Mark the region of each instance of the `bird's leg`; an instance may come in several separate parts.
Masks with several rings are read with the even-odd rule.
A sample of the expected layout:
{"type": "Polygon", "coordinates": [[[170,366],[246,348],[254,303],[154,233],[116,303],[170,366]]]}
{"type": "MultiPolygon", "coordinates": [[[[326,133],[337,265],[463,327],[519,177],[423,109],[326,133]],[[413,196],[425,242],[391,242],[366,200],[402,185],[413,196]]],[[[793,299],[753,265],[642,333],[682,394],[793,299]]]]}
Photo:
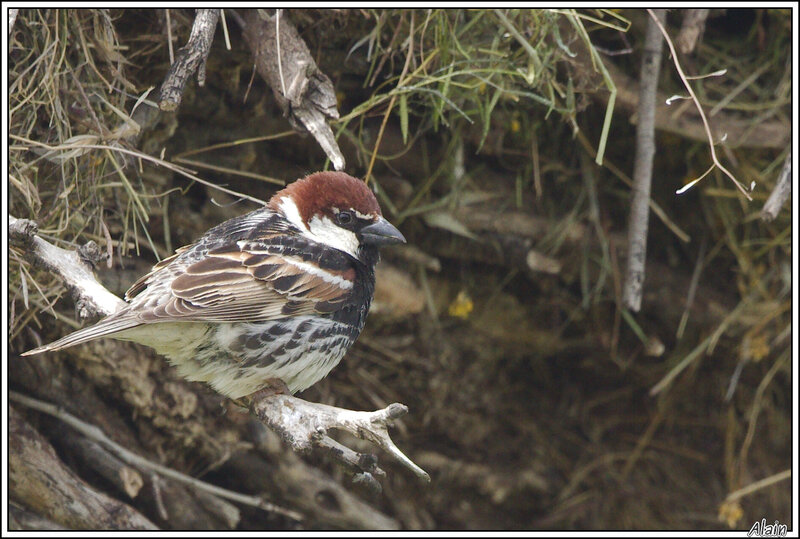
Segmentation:
{"type": "Polygon", "coordinates": [[[291,395],[291,392],[285,382],[279,378],[272,378],[265,381],[265,385],[260,389],[240,399],[235,399],[233,402],[245,408],[251,408],[253,404],[262,399],[270,396],[282,394],[291,395]]]}
{"type": "Polygon", "coordinates": [[[271,378],[265,382],[265,386],[248,396],[252,400],[253,400],[279,394],[285,394],[290,395],[291,393],[286,383],[281,378],[271,378]]]}

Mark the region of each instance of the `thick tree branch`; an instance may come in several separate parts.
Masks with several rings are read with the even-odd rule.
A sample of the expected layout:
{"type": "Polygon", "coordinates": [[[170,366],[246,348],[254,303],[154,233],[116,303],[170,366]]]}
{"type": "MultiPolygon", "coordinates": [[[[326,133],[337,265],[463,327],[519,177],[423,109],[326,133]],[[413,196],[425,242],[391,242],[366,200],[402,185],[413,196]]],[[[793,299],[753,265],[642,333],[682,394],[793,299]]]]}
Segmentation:
{"type": "Polygon", "coordinates": [[[327,118],[338,118],[337,102],[332,82],[317,66],[307,46],[291,22],[279,8],[272,17],[259,8],[245,11],[244,18],[236,17],[240,24],[244,24],[244,36],[253,54],[256,70],[272,88],[275,98],[295,130],[312,134],[325,152],[336,170],[344,169],[345,161],[330,127],[326,122],[327,118]]]}
{"type": "MultiPolygon", "coordinates": [[[[398,449],[389,436],[387,430],[389,423],[407,413],[407,409],[403,404],[394,403],[384,409],[373,412],[353,411],[305,401],[286,395],[273,395],[260,398],[252,404],[252,410],[261,421],[277,432],[297,450],[308,450],[314,445],[325,448],[337,459],[351,469],[357,469],[361,474],[384,475],[374,460],[358,453],[339,450],[334,442],[324,434],[328,429],[341,429],[367,440],[390,453],[420,478],[430,480],[429,476],[398,449]]],[[[108,315],[126,304],[99,284],[89,269],[76,253],[55,247],[36,235],[37,227],[33,221],[17,219],[9,215],[9,237],[12,245],[25,246],[24,257],[36,264],[40,264],[61,277],[68,288],[88,312],[108,315]]],[[[117,454],[122,460],[131,464],[129,460],[117,454]]]]}
{"type": "Polygon", "coordinates": [[[196,72],[199,86],[204,86],[206,74],[205,65],[220,15],[220,9],[198,9],[189,39],[172,64],[161,87],[159,102],[159,108],[164,111],[174,111],[179,107],[186,84],[190,77],[196,72]]]}
{"type": "Polygon", "coordinates": [[[59,458],[54,449],[23,417],[14,407],[9,406],[9,490],[17,501],[33,511],[46,521],[50,521],[70,529],[92,529],[97,528],[138,530],[157,529],[156,525],[130,506],[120,502],[93,488],[67,468],[59,458]]]}
{"type": "Polygon", "coordinates": [[[70,426],[88,438],[101,444],[122,461],[141,470],[152,471],[160,475],[191,486],[217,496],[279,514],[298,520],[303,518],[297,513],[277,506],[257,496],[250,496],[227,490],[186,475],[170,468],[150,461],[119,445],[105,435],[98,427],[91,425],[68,413],[59,407],[36,399],[31,398],[10,390],[9,395],[10,400],[30,408],[57,418],[70,426]]]}

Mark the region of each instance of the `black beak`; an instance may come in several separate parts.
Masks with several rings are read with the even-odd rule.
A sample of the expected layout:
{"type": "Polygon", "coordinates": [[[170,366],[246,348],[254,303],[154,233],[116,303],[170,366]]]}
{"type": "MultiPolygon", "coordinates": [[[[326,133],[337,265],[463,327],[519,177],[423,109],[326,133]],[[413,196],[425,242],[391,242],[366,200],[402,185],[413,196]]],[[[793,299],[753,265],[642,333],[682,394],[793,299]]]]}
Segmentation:
{"type": "Polygon", "coordinates": [[[363,227],[359,233],[361,239],[361,243],[365,245],[373,245],[378,247],[398,243],[406,243],[405,238],[399,230],[381,216],[376,222],[363,227]]]}

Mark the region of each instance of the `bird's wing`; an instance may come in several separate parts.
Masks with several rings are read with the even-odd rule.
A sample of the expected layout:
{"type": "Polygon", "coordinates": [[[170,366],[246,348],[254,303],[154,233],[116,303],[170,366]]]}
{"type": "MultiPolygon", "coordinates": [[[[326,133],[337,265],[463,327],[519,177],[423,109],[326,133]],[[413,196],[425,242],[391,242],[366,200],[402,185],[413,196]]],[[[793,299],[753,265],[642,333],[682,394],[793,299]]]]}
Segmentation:
{"type": "Polygon", "coordinates": [[[146,275],[137,281],[126,294],[129,305],[92,326],[79,330],[56,341],[22,354],[29,355],[68,347],[150,323],[174,321],[193,322],[254,322],[310,314],[322,314],[334,312],[342,307],[352,291],[356,274],[354,260],[342,252],[316,245],[291,233],[271,229],[259,230],[256,239],[232,239],[221,234],[207,235],[196,244],[179,249],[176,254],[160,262],[146,275]]]}
{"type": "Polygon", "coordinates": [[[345,255],[328,254],[325,265],[318,264],[319,257],[309,256],[306,250],[293,248],[285,242],[241,242],[208,250],[200,259],[183,266],[179,257],[156,269],[150,282],[158,281],[158,272],[175,275],[170,284],[158,293],[142,294],[135,309],[130,309],[142,323],[162,322],[170,320],[224,322],[269,320],[307,314],[319,314],[332,312],[340,308],[354,286],[355,271],[345,255]]]}

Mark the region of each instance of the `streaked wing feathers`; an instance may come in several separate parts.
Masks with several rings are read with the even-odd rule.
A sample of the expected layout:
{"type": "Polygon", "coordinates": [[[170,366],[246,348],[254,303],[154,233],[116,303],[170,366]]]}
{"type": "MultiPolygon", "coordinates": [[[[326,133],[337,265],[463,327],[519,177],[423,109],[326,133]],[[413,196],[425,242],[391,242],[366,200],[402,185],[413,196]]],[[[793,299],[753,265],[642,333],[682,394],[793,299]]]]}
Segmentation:
{"type": "Polygon", "coordinates": [[[308,314],[317,314],[336,311],[352,289],[355,272],[347,267],[338,272],[332,269],[322,269],[296,255],[273,252],[265,245],[259,251],[238,249],[235,245],[210,250],[204,258],[187,266],[171,283],[172,297],[139,314],[143,322],[156,322],[167,318],[191,321],[256,321],[308,314]]]}
{"type": "Polygon", "coordinates": [[[191,246],[184,246],[177,249],[175,253],[154,265],[151,271],[139,278],[125,293],[125,298],[128,302],[147,288],[151,277],[165,267],[174,262],[176,258],[184,252],[191,248],[191,246]]]}

